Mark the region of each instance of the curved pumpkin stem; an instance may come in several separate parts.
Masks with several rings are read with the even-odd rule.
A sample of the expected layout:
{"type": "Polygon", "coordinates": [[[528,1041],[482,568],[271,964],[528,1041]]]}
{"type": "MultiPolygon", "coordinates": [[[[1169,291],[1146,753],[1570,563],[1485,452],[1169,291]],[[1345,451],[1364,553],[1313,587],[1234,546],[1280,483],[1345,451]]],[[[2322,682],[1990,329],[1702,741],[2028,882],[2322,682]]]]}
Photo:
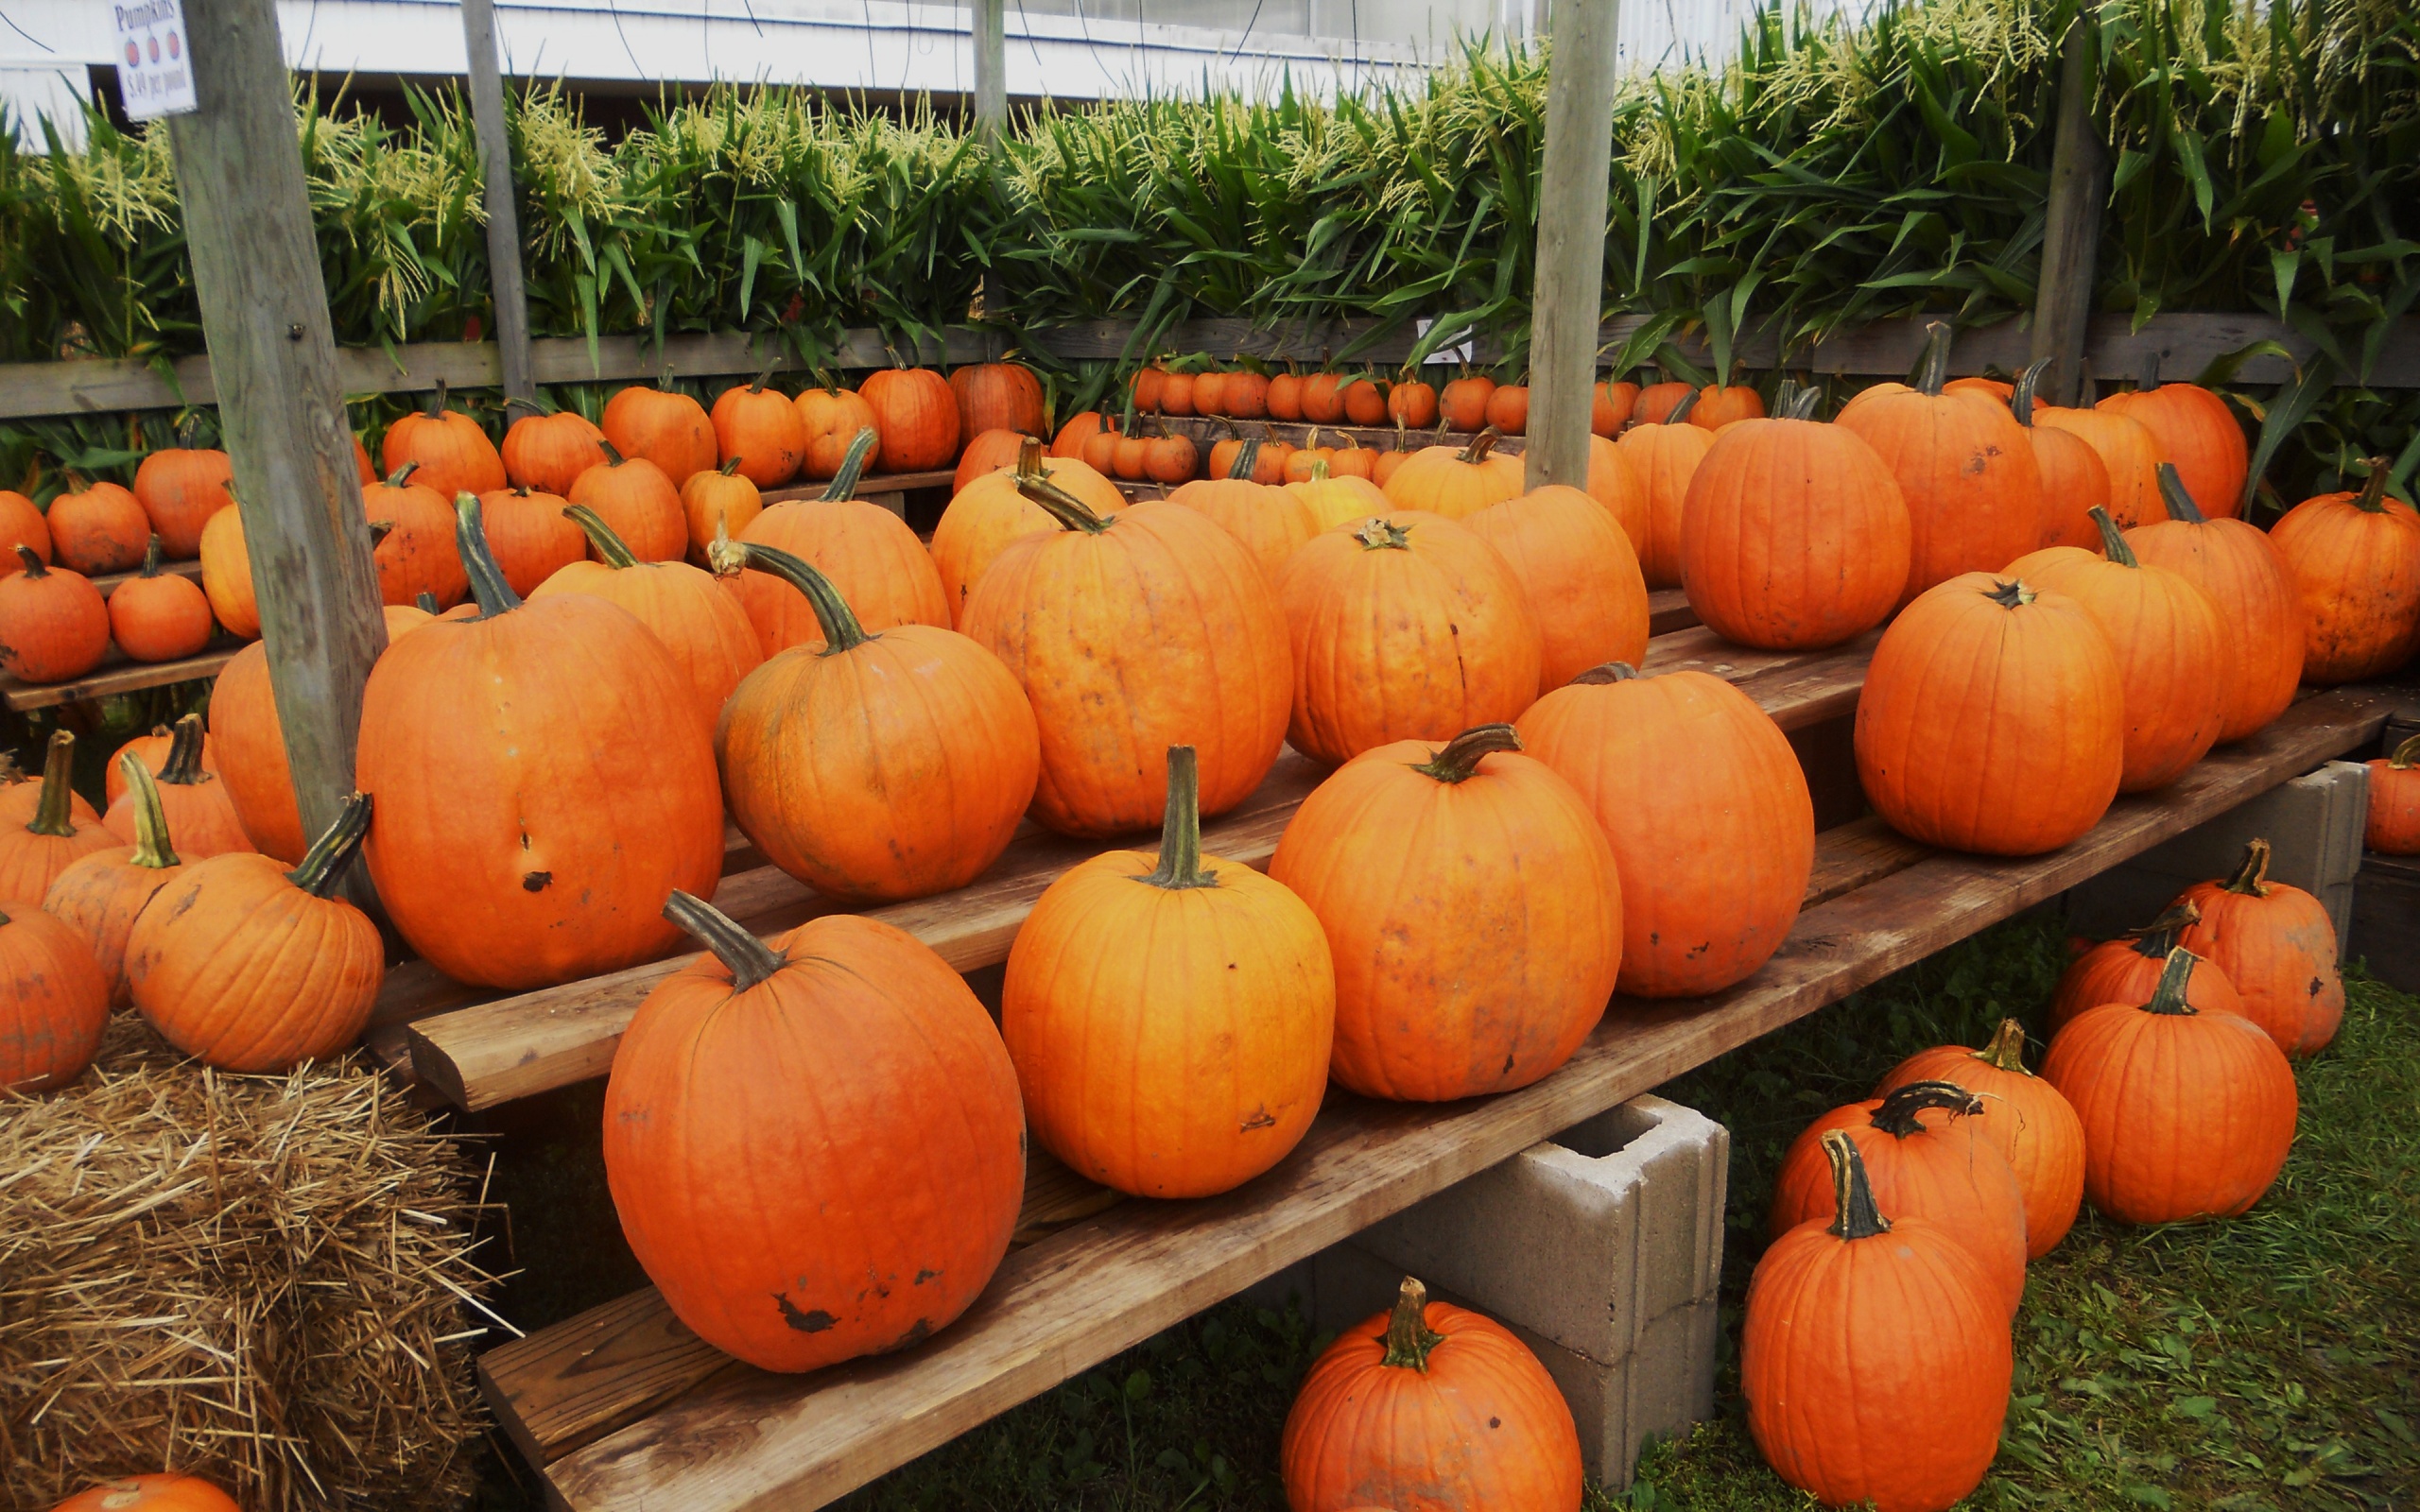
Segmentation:
{"type": "Polygon", "coordinates": [[[456,501],[458,548],[466,570],[474,598],[481,610],[480,619],[493,617],[521,607],[522,601],[499,568],[485,535],[480,502],[475,494],[465,491],[458,493],[456,501]]]}
{"type": "Polygon", "coordinates": [[[701,944],[732,971],[735,992],[744,992],[768,980],[787,964],[786,958],[766,942],[701,899],[680,889],[672,890],[662,915],[701,944]]]}
{"type": "Polygon", "coordinates": [[[1197,751],[1193,746],[1170,746],[1167,758],[1167,795],[1165,806],[1163,834],[1157,867],[1153,871],[1135,880],[1169,890],[1218,886],[1216,874],[1202,870],[1197,751]]]}
{"type": "Polygon", "coordinates": [[[2026,1037],[2022,1025],[2013,1018],[2003,1019],[1990,1042],[1982,1049],[1974,1053],[1973,1058],[2002,1071],[2030,1075],[2023,1062],[2023,1052],[2026,1037]]]}
{"type": "Polygon", "coordinates": [[[2420,734],[2409,738],[2396,747],[2388,758],[2391,768],[2397,770],[2410,769],[2420,758],[2420,734]]]}
{"type": "Polygon", "coordinates": [[[27,578],[38,579],[48,575],[50,568],[30,546],[19,542],[14,548],[21,560],[23,573],[27,578]]]}
{"type": "Polygon", "coordinates": [[[1692,387],[1674,406],[1662,423],[1672,425],[1684,424],[1700,401],[1701,391],[1692,387]]]}
{"type": "Polygon", "coordinates": [[[1888,1093],[1869,1118],[1874,1127],[1902,1139],[1921,1132],[1926,1128],[1918,1115],[1924,1110],[1945,1110],[1960,1117],[1983,1112],[1983,1101],[1968,1090],[1947,1081],[1929,1080],[1910,1083],[1888,1093]]]}
{"type": "Polygon", "coordinates": [[[142,578],[148,579],[157,577],[162,570],[164,555],[164,543],[161,537],[155,532],[149,536],[145,554],[138,575],[142,578]]]}
{"type": "Polygon", "coordinates": [[[831,579],[812,564],[786,551],[755,542],[731,541],[725,537],[709,549],[710,559],[717,572],[746,568],[767,572],[791,584],[806,597],[826,642],[824,656],[849,651],[871,639],[831,579]]]}
{"type": "Polygon", "coordinates": [[[1630,663],[1617,661],[1597,665],[1574,677],[1572,682],[1582,685],[1605,685],[1639,679],[1640,672],[1630,663]]]}
{"type": "Polygon", "coordinates": [[[2369,471],[2366,482],[2351,502],[2356,507],[2369,513],[2385,513],[2385,501],[2390,464],[2385,457],[2372,457],[2365,459],[2369,471]]]}
{"type": "Polygon", "coordinates": [[[748,386],[748,392],[752,395],[762,393],[769,380],[773,368],[769,364],[754,378],[748,386]]]}
{"type": "Polygon", "coordinates": [[[1848,1242],[1888,1234],[1892,1226],[1878,1211],[1859,1150],[1844,1131],[1831,1129],[1823,1135],[1820,1142],[1832,1171],[1837,1216],[1826,1231],[1848,1242]]]}
{"type": "Polygon", "coordinates": [[[579,527],[608,566],[618,570],[644,566],[614,530],[587,505],[570,505],[560,512],[579,527]]]}
{"type": "Polygon", "coordinates": [[[422,464],[416,460],[406,460],[384,479],[384,486],[390,488],[402,488],[407,485],[410,475],[421,468],[422,464]]]}
{"type": "Polygon", "coordinates": [[[821,502],[845,502],[854,499],[868,459],[878,442],[878,433],[871,426],[861,428],[855,437],[838,471],[821,498],[821,502]]]}
{"type": "Polygon", "coordinates": [[[2195,1016],[2199,1012],[2186,999],[2191,974],[2200,958],[2188,950],[2179,946],[2169,953],[2152,998],[2142,1005],[2142,1011],[2167,1016],[2195,1016]]]}
{"type": "Polygon", "coordinates": [[[356,792],[345,799],[336,820],[314,842],[299,865],[285,875],[298,888],[316,897],[329,898],[370,829],[372,806],[372,795],[356,792]]]}
{"type": "Polygon", "coordinates": [[[2139,561],[2105,507],[2096,505],[2086,511],[2100,532],[2105,555],[2110,561],[2125,567],[2139,568],[2139,561]]]}
{"type": "Polygon", "coordinates": [[[2030,428],[2033,425],[2037,391],[2041,378],[2056,358],[2044,357],[2030,364],[2020,371],[2015,380],[2010,403],[2012,412],[2019,424],[2030,428]]]}
{"type": "Polygon", "coordinates": [[[1260,437],[1243,438],[1225,474],[1229,480],[1250,480],[1253,475],[1261,445],[1260,437]]]}
{"type": "Polygon", "coordinates": [[[2179,901],[2140,929],[2131,933],[2135,942],[2132,948],[2148,958],[2162,959],[2174,948],[2182,932],[2201,920],[2201,911],[2191,901],[2179,901]]]}
{"type": "Polygon", "coordinates": [[[447,381],[441,376],[436,380],[429,407],[424,412],[424,417],[430,420],[440,420],[444,416],[447,392],[447,381]]]}
{"type": "Polygon", "coordinates": [[[172,847],[161,799],[151,772],[131,750],[120,755],[118,767],[128,785],[137,837],[131,864],[152,869],[169,869],[182,864],[172,847]]]}
{"type": "Polygon", "coordinates": [[[1458,459],[1465,463],[1476,464],[1482,462],[1501,438],[1501,434],[1494,425],[1487,425],[1477,434],[1460,455],[1458,459]]]}
{"type": "Polygon", "coordinates": [[[1930,396],[1940,396],[1947,378],[1952,332],[1947,321],[1932,321],[1926,326],[1927,341],[1920,359],[1912,387],[1919,392],[1930,396]]]}
{"type": "Polygon", "coordinates": [[[426,590],[422,590],[415,594],[413,606],[433,616],[441,613],[441,609],[433,593],[426,590]]]}
{"type": "Polygon", "coordinates": [[[158,776],[158,781],[177,785],[194,785],[208,780],[201,764],[203,749],[203,724],[199,713],[189,713],[177,720],[172,728],[170,749],[158,776]]]}
{"type": "Polygon", "coordinates": [[[1821,389],[1813,385],[1792,386],[1793,391],[1777,403],[1774,418],[1801,421],[1812,421],[1821,399],[1821,389]]]}
{"type": "Polygon", "coordinates": [[[1519,751],[1524,747],[1514,727],[1508,723],[1484,724],[1462,731],[1438,750],[1430,762],[1417,765],[1413,769],[1443,782],[1457,783],[1475,776],[1481,759],[1492,753],[1519,751]]]}
{"type": "Polygon", "coordinates": [[[619,451],[614,443],[600,435],[596,441],[605,458],[605,466],[615,468],[625,465],[628,459],[619,451]]]}
{"type": "Polygon", "coordinates": [[[1387,1367],[1405,1368],[1426,1373],[1429,1356],[1436,1347],[1444,1342],[1444,1336],[1427,1328],[1425,1321],[1427,1296],[1425,1284],[1407,1275],[1399,1288],[1398,1297],[1391,1316],[1381,1364],[1387,1367]]]}
{"type": "Polygon", "coordinates": [[[2036,595],[2034,590],[2018,579],[2001,579],[1985,595],[2004,608],[2012,610],[2032,603],[2036,595]]]}
{"type": "Polygon", "coordinates": [[[2182,482],[2173,462],[2162,461],[2157,466],[2156,472],[2161,494],[2170,518],[2191,524],[2205,524],[2205,517],[2182,482]]]}
{"type": "Polygon", "coordinates": [[[2238,870],[2226,884],[2224,890],[2237,895],[2267,897],[2270,890],[2266,881],[2266,874],[2271,859],[2272,846],[2266,838],[2256,837],[2248,842],[2243,859],[2238,870]]]}
{"type": "Polygon", "coordinates": [[[64,729],[53,732],[47,748],[39,799],[34,818],[25,828],[32,833],[66,837],[74,833],[71,805],[74,736],[64,729]]]}
{"type": "Polygon", "coordinates": [[[743,455],[734,455],[716,470],[718,476],[729,477],[735,475],[745,459],[743,455]]]}
{"type": "Polygon", "coordinates": [[[1024,497],[1045,510],[1063,529],[1098,534],[1109,528],[1109,523],[1083,503],[1039,472],[1029,476],[1021,472],[1015,477],[1016,488],[1024,497]]]}

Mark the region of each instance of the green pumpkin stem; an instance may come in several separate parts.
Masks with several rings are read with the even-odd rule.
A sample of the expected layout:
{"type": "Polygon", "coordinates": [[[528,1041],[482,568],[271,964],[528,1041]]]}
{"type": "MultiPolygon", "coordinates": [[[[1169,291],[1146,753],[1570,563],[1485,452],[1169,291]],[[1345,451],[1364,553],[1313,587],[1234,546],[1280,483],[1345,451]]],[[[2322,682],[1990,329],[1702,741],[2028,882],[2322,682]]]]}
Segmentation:
{"type": "Polygon", "coordinates": [[[878,434],[872,426],[860,428],[855,437],[838,469],[821,497],[821,502],[846,502],[854,499],[867,463],[878,441],[878,434]]]}
{"type": "Polygon", "coordinates": [[[2156,473],[2161,493],[2169,518],[2191,524],[2205,524],[2205,517],[2182,482],[2181,477],[2172,462],[2163,461],[2157,465],[2156,473]]]}
{"type": "Polygon", "coordinates": [[[1663,423],[1672,425],[1685,424],[1699,402],[1701,394],[1697,388],[1690,388],[1668,414],[1663,423]]]}
{"type": "Polygon", "coordinates": [[[1414,769],[1442,782],[1458,783],[1476,774],[1480,762],[1487,754],[1521,751],[1522,744],[1514,727],[1507,722],[1480,725],[1462,731],[1440,748],[1430,762],[1418,765],[1414,769]]]}
{"type": "Polygon", "coordinates": [[[441,376],[436,380],[429,407],[424,412],[424,419],[439,420],[444,416],[447,392],[447,381],[441,376]]]}
{"type": "Polygon", "coordinates": [[[627,459],[614,444],[600,435],[595,442],[606,459],[605,465],[617,468],[626,464],[627,459]]]}
{"type": "Polygon", "coordinates": [[[749,569],[766,572],[790,584],[805,596],[825,640],[824,656],[849,651],[871,639],[833,581],[811,563],[785,550],[754,542],[734,541],[722,536],[708,550],[710,563],[717,574],[749,569]]]}
{"type": "Polygon", "coordinates": [[[1854,1241],[1888,1234],[1892,1224],[1878,1211],[1860,1153],[1846,1132],[1837,1129],[1824,1132],[1820,1142],[1831,1169],[1836,1205],[1835,1220],[1826,1231],[1843,1240],[1854,1241]]]}
{"type": "Polygon", "coordinates": [[[1983,1049],[1974,1053],[1973,1058],[2002,1071],[2030,1075],[2023,1062],[2023,1053],[2026,1038],[2022,1025],[2013,1018],[2003,1019],[1993,1038],[1983,1049]]]}
{"type": "Polygon", "coordinates": [[[752,395],[762,393],[769,380],[773,368],[768,364],[748,386],[748,392],[752,395]]]}
{"type": "Polygon", "coordinates": [[[1098,534],[1107,529],[1109,523],[1083,503],[1039,472],[1028,476],[1021,471],[1014,479],[1018,491],[1027,499],[1045,510],[1062,528],[1098,534]]]}
{"type": "Polygon", "coordinates": [[[402,488],[407,485],[410,475],[421,469],[422,464],[416,460],[406,460],[387,476],[383,485],[389,488],[402,488]]]}
{"type": "Polygon", "coordinates": [[[1501,434],[1494,425],[1487,425],[1475,435],[1460,455],[1459,461],[1475,465],[1482,462],[1501,438],[1501,434]]]}
{"type": "Polygon", "coordinates": [[[1261,438],[1253,437],[1243,439],[1225,474],[1229,480],[1249,480],[1253,477],[1261,447],[1261,438]]]}
{"type": "Polygon", "coordinates": [[[203,725],[200,713],[190,713],[174,721],[169,752],[158,775],[158,781],[178,785],[193,785],[208,780],[202,765],[203,743],[203,725]]]}
{"type": "Polygon", "coordinates": [[[1582,685],[1604,685],[1638,679],[1641,673],[1630,663],[1616,661],[1599,665],[1578,675],[1570,680],[1582,685]]]}
{"type": "Polygon", "coordinates": [[[1219,886],[1217,875],[1202,868],[1197,748],[1185,745],[1169,747],[1167,755],[1167,790],[1162,840],[1156,869],[1136,880],[1169,890],[1219,886]]]}
{"type": "Polygon", "coordinates": [[[39,579],[47,576],[50,570],[33,548],[21,542],[13,548],[20,558],[24,575],[30,579],[39,579]]]}
{"type": "Polygon", "coordinates": [[[2137,931],[2132,933],[2134,950],[2150,959],[2164,959],[2175,947],[2182,933],[2201,919],[2199,907],[2188,900],[2180,900],[2137,931]]]}
{"type": "Polygon", "coordinates": [[[1985,595],[2003,608],[2012,610],[2032,603],[2036,595],[2034,590],[2018,579],[2004,579],[1996,581],[1994,587],[1985,595]]]}
{"type": "Polygon", "coordinates": [[[1886,1094],[1869,1118],[1874,1127],[1902,1139],[1922,1132],[1925,1126],[1918,1115],[1924,1110],[1945,1110],[1959,1117],[1983,1112],[1985,1105],[1972,1091],[1948,1081],[1927,1080],[1907,1084],[1886,1094]]]}
{"type": "Polygon", "coordinates": [[[2143,1011],[2167,1016],[2192,1016],[2199,1013],[2187,1001],[2187,995],[2192,971],[2200,959],[2194,953],[2181,946],[2170,951],[2151,999],[2141,1006],[2143,1011]]]}
{"type": "Polygon", "coordinates": [[[355,791],[344,799],[337,818],[313,843],[299,865],[285,875],[301,890],[319,898],[329,898],[365,838],[372,820],[372,796],[355,791]]]}
{"type": "Polygon", "coordinates": [[[1943,321],[1931,321],[1926,327],[1927,341],[1920,358],[1912,387],[1919,392],[1930,396],[1940,396],[1947,380],[1952,333],[1949,323],[1943,321]]]}
{"type": "Polygon", "coordinates": [[[2096,505],[2086,511],[2100,532],[2106,558],[2123,567],[2139,568],[2141,564],[2125,540],[2122,532],[2105,507],[2096,505]]]}
{"type": "Polygon", "coordinates": [[[2372,457],[2365,460],[2369,471],[2364,485],[2352,501],[2356,507],[2369,513],[2385,513],[2386,488],[2389,480],[2390,463],[2384,457],[2372,457]]]}
{"type": "Polygon", "coordinates": [[[426,590],[421,590],[415,594],[413,607],[433,616],[440,614],[442,610],[432,593],[426,590]]]}
{"type": "Polygon", "coordinates": [[[2138,373],[2136,385],[2137,391],[2147,393],[2154,391],[2160,387],[2159,377],[2163,355],[2158,348],[2152,348],[2147,353],[2138,373]]]}
{"type": "Polygon", "coordinates": [[[72,818],[74,735],[63,729],[51,734],[46,754],[35,818],[25,827],[31,833],[53,836],[70,836],[76,833],[72,818]]]}
{"type": "Polygon", "coordinates": [[[2033,424],[2039,382],[2055,358],[2044,357],[2028,365],[2017,376],[2010,404],[2013,414],[2019,424],[2031,428],[2033,424]]]}
{"type": "Polygon", "coordinates": [[[1419,1280],[1406,1276],[1399,1288],[1398,1297],[1391,1316],[1381,1363],[1383,1366],[1426,1372],[1428,1358],[1436,1347],[1444,1342],[1444,1336],[1427,1328],[1425,1317],[1428,1298],[1425,1285],[1419,1280]]]}
{"type": "Polygon", "coordinates": [[[135,753],[129,751],[119,756],[119,768],[132,800],[131,806],[137,839],[131,864],[152,869],[171,869],[182,864],[172,847],[158,788],[151,773],[135,753]]]}
{"type": "Polygon", "coordinates": [[[138,576],[146,579],[156,578],[162,570],[164,555],[164,542],[157,533],[153,532],[149,537],[138,576]]]}
{"type": "Polygon", "coordinates": [[[684,891],[673,889],[663,910],[663,916],[705,947],[732,971],[735,992],[745,992],[770,978],[787,964],[786,958],[763,940],[705,901],[684,891]]]}
{"type": "Polygon", "coordinates": [[[480,608],[482,619],[495,616],[521,607],[522,599],[510,586],[495,559],[485,534],[480,503],[475,494],[462,490],[456,497],[458,548],[468,576],[473,596],[480,608]]]}
{"type": "Polygon", "coordinates": [[[2243,858],[2238,870],[2225,885],[2225,891],[2238,895],[2264,897],[2269,895],[2266,874],[2271,859],[2272,846],[2266,838],[2256,837],[2248,842],[2243,858]]]}
{"type": "Polygon", "coordinates": [[[1328,481],[1332,473],[1326,459],[1315,456],[1309,465],[1309,482],[1318,483],[1328,481]]]}
{"type": "Polygon", "coordinates": [[[2420,761],[2420,734],[2416,734],[2400,743],[2389,756],[2389,765],[2394,770],[2406,770],[2413,766],[2416,761],[2420,761]]]}
{"type": "Polygon", "coordinates": [[[560,512],[580,529],[607,566],[619,570],[643,565],[616,532],[587,505],[570,505],[560,512]]]}
{"type": "Polygon", "coordinates": [[[1801,386],[1792,385],[1792,391],[1776,405],[1775,418],[1798,421],[1812,421],[1821,399],[1821,389],[1812,385],[1801,386]]]}
{"type": "Polygon", "coordinates": [[[744,456],[735,455],[723,463],[717,471],[718,475],[728,477],[735,476],[744,460],[744,456]]]}

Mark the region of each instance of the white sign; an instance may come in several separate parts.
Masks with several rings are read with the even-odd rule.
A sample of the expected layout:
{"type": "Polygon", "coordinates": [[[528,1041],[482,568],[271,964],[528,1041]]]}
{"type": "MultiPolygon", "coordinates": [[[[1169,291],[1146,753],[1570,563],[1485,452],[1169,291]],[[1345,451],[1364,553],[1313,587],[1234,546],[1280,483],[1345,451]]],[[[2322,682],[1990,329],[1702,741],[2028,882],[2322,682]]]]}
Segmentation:
{"type": "MultiPolygon", "coordinates": [[[[1475,357],[1475,342],[1468,327],[1448,338],[1448,343],[1429,354],[1423,365],[1468,365],[1475,357]]],[[[1426,337],[1434,323],[1433,318],[1422,318],[1415,320],[1416,335],[1426,337]]]]}
{"type": "Polygon", "coordinates": [[[116,61],[125,112],[134,121],[194,112],[199,109],[181,0],[111,0],[115,20],[116,61]]]}

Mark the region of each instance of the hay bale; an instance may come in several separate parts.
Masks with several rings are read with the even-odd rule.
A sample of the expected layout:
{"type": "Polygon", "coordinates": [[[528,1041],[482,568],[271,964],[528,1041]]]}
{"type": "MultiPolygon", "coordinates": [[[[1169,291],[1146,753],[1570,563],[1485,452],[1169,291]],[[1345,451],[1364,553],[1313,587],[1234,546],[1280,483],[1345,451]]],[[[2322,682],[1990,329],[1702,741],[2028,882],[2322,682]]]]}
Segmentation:
{"type": "Polygon", "coordinates": [[[489,1322],[475,1301],[492,1282],[472,1261],[476,1196],[460,1151],[381,1075],[351,1064],[304,1068],[286,1076],[233,1076],[180,1060],[128,1014],[118,1017],[95,1068],[72,1088],[42,1099],[0,1099],[0,1503],[39,1508],[102,1476],[171,1468],[210,1475],[251,1512],[458,1504],[471,1488],[467,1447],[484,1427],[471,1376],[472,1345],[489,1322]]]}

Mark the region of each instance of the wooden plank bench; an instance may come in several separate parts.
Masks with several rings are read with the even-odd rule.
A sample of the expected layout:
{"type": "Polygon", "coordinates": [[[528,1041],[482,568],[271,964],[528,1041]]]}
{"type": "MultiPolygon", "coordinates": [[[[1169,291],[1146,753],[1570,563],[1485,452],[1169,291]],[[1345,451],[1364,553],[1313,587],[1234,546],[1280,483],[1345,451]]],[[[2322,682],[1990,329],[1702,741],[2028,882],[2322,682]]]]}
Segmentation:
{"type": "Polygon", "coordinates": [[[1750,981],[1711,998],[1658,1005],[1619,998],[1574,1061],[1533,1087],[1490,1099],[1438,1106],[1369,1102],[1334,1090],[1308,1137],[1278,1168],[1234,1193],[1196,1202],[1115,1201],[1038,1160],[1022,1227],[1030,1235],[1090,1200],[1105,1207],[1011,1253],[984,1297],[956,1324],[919,1349],[793,1378],[769,1375],[726,1360],[687,1333],[649,1290],[488,1352],[478,1366],[483,1389],[509,1435],[544,1471],[553,1503],[573,1508],[679,1508],[683,1512],[821,1505],[1219,1300],[1517,1151],[2013,915],[2375,736],[2394,702],[2390,693],[2349,687],[2306,697],[2260,735],[2216,752],[2169,790],[2119,800],[2090,835],[2051,856],[2010,862],[1925,850],[1867,820],[1825,832],[1807,909],[1776,957],[1750,981]]]}

